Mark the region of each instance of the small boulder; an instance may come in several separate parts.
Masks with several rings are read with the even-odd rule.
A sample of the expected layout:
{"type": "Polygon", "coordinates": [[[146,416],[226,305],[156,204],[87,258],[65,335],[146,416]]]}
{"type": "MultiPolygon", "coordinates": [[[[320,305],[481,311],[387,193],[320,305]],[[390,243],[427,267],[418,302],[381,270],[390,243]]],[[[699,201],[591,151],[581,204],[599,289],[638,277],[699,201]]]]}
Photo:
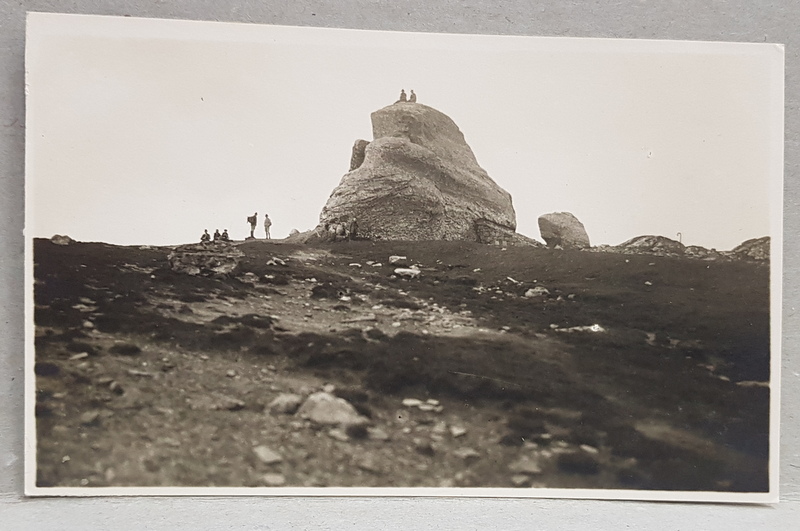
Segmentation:
{"type": "Polygon", "coordinates": [[[302,398],[300,395],[289,393],[282,393],[269,403],[267,407],[270,412],[274,414],[293,414],[298,410],[302,403],[302,398]]]}
{"type": "Polygon", "coordinates": [[[53,244],[64,246],[74,243],[73,239],[66,235],[60,235],[56,234],[51,237],[50,240],[53,244]]]}
{"type": "Polygon", "coordinates": [[[394,269],[394,274],[401,277],[412,279],[419,277],[420,274],[420,270],[411,268],[398,268],[394,269]]]}
{"type": "Polygon", "coordinates": [[[368,419],[360,415],[354,407],[344,399],[336,397],[326,392],[318,392],[309,396],[296,413],[301,417],[306,418],[319,425],[340,425],[363,424],[368,423],[368,419]]]}
{"type": "Polygon", "coordinates": [[[259,460],[265,464],[275,464],[280,462],[284,459],[279,454],[268,447],[264,445],[260,445],[253,448],[254,453],[259,460]]]}
{"type": "Polygon", "coordinates": [[[564,249],[581,249],[590,247],[590,243],[588,235],[582,223],[572,214],[568,212],[557,212],[540,216],[538,220],[541,236],[546,242],[548,247],[555,248],[557,245],[564,249]]]}
{"type": "Polygon", "coordinates": [[[524,295],[527,298],[531,298],[544,297],[549,295],[549,290],[541,286],[538,286],[527,290],[524,295]]]}

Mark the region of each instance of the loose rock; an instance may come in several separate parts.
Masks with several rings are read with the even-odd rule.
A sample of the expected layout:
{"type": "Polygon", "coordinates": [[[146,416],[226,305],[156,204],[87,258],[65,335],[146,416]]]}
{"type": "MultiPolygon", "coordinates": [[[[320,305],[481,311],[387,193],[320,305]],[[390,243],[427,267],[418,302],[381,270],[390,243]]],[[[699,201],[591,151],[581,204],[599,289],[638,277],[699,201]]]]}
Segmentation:
{"type": "Polygon", "coordinates": [[[324,425],[336,425],[363,424],[368,423],[368,419],[358,414],[356,410],[350,403],[343,399],[324,392],[318,392],[309,396],[299,409],[297,413],[301,417],[306,418],[317,424],[324,425]]]}
{"type": "Polygon", "coordinates": [[[260,445],[253,448],[253,450],[259,460],[265,464],[274,464],[283,461],[281,455],[264,445],[260,445]]]}
{"type": "Polygon", "coordinates": [[[299,395],[290,393],[282,393],[269,403],[267,407],[270,412],[274,414],[294,414],[298,410],[302,403],[303,398],[299,395]]]}

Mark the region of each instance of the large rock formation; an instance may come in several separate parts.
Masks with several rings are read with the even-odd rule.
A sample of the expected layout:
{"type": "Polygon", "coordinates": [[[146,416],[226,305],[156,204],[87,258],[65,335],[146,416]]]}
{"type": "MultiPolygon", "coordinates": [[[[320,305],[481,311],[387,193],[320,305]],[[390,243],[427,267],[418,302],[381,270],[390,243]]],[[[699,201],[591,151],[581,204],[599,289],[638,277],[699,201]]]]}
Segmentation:
{"type": "Polygon", "coordinates": [[[733,255],[738,258],[748,260],[769,260],[770,256],[770,237],[764,237],[747,240],[732,250],[733,255]]]}
{"type": "Polygon", "coordinates": [[[549,247],[554,247],[559,246],[564,249],[581,249],[590,247],[590,243],[588,235],[582,223],[572,214],[568,212],[556,212],[542,215],[538,219],[538,223],[541,235],[549,247]]]}
{"type": "Polygon", "coordinates": [[[347,225],[352,217],[357,217],[359,237],[392,240],[462,240],[501,244],[531,244],[531,240],[522,238],[515,234],[516,222],[510,194],[498,186],[480,166],[458,127],[449,117],[430,107],[416,103],[400,102],[371,113],[374,141],[359,140],[354,144],[350,170],[332,193],[321,213],[317,233],[322,233],[325,225],[341,223],[347,225]]]}

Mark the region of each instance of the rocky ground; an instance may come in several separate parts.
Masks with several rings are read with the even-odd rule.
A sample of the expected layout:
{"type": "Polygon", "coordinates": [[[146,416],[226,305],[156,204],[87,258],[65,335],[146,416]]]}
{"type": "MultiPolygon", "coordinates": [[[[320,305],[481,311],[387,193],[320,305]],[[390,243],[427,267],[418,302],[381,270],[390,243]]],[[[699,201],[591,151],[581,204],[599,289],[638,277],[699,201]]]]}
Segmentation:
{"type": "Polygon", "coordinates": [[[37,480],[39,486],[321,486],[556,487],[755,491],[767,490],[769,391],[769,267],[760,263],[512,247],[507,249],[461,242],[352,242],[311,246],[254,241],[236,245],[244,255],[233,274],[191,275],[170,269],[169,249],[35,240],[37,480]],[[407,258],[390,265],[392,254],[407,258]]]}

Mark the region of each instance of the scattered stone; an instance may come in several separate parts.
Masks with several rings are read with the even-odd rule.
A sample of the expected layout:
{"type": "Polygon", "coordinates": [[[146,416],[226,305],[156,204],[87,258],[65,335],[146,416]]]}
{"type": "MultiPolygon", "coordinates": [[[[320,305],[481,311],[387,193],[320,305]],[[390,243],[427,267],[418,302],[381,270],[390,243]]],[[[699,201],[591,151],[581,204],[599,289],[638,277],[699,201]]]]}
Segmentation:
{"type": "Polygon", "coordinates": [[[294,414],[298,410],[302,403],[303,399],[300,395],[289,393],[282,393],[271,401],[267,407],[270,412],[274,414],[294,414]]]}
{"type": "Polygon", "coordinates": [[[740,381],[735,383],[738,386],[748,388],[758,387],[769,388],[771,384],[767,381],[740,381]]]}
{"type": "Polygon", "coordinates": [[[421,271],[417,269],[411,268],[397,268],[393,270],[395,274],[401,277],[412,279],[419,278],[421,271]]]}
{"type": "Polygon", "coordinates": [[[352,267],[360,268],[363,266],[359,263],[350,263],[349,266],[352,267]]]}
{"type": "Polygon", "coordinates": [[[351,323],[377,321],[377,316],[373,313],[368,313],[368,314],[341,321],[342,324],[351,323]]]}
{"type": "Polygon", "coordinates": [[[346,442],[349,440],[349,436],[347,434],[343,429],[339,428],[334,428],[328,431],[329,436],[334,439],[342,442],[346,442]]]}
{"type": "Polygon", "coordinates": [[[550,292],[545,288],[541,286],[537,286],[527,290],[524,295],[526,298],[530,298],[543,297],[548,296],[550,292]]]}
{"type": "Polygon", "coordinates": [[[360,457],[356,459],[356,465],[359,469],[375,474],[380,474],[383,472],[379,464],[374,456],[370,454],[365,454],[360,457]]]}
{"type": "Polygon", "coordinates": [[[283,459],[280,454],[272,450],[268,447],[264,445],[260,445],[253,448],[253,450],[259,460],[265,464],[269,465],[271,464],[280,463],[283,459]]]}
{"type": "Polygon", "coordinates": [[[95,326],[93,322],[88,320],[85,320],[82,324],[83,328],[89,329],[93,329],[95,326]]]}
{"type": "Polygon", "coordinates": [[[514,487],[530,487],[531,483],[530,476],[521,474],[516,474],[511,477],[511,481],[514,487]]]}
{"type": "Polygon", "coordinates": [[[396,321],[391,324],[391,326],[397,328],[402,326],[402,323],[396,321]]]}
{"type": "Polygon", "coordinates": [[[404,268],[409,266],[410,264],[406,256],[393,255],[389,257],[389,264],[396,267],[400,268],[404,268]]]}
{"type": "Polygon", "coordinates": [[[149,372],[135,369],[130,369],[126,370],[127,374],[128,374],[132,376],[145,377],[153,377],[153,374],[149,372]]]}
{"type": "Polygon", "coordinates": [[[537,461],[527,456],[523,456],[516,461],[510,464],[508,467],[510,471],[518,474],[535,475],[541,474],[542,470],[537,461]]]}
{"type": "Polygon", "coordinates": [[[389,440],[390,436],[383,430],[379,428],[367,428],[368,438],[371,440],[381,441],[385,441],[389,440]]]}
{"type": "Polygon", "coordinates": [[[572,333],[575,332],[582,332],[603,333],[607,331],[601,325],[597,324],[592,325],[584,326],[577,326],[566,328],[556,328],[555,331],[560,332],[572,333]]]}
{"type": "Polygon", "coordinates": [[[306,418],[317,424],[324,425],[337,425],[364,424],[368,423],[368,419],[360,415],[352,405],[344,399],[336,397],[326,392],[318,392],[309,396],[296,413],[303,418],[306,418]]]}
{"type": "Polygon", "coordinates": [[[593,454],[598,454],[599,452],[600,451],[596,448],[592,446],[586,444],[582,444],[578,447],[580,447],[580,449],[588,453],[593,454]]]}
{"type": "Polygon", "coordinates": [[[452,436],[452,437],[457,438],[462,436],[466,434],[467,432],[466,428],[459,426],[450,426],[450,432],[452,436]]]}
{"type": "Polygon", "coordinates": [[[453,455],[457,457],[466,461],[473,460],[480,458],[480,453],[472,448],[467,447],[463,447],[458,449],[453,452],[453,455]]]}
{"type": "Polygon", "coordinates": [[[280,258],[274,257],[266,262],[266,265],[273,266],[279,265],[285,267],[287,266],[286,262],[280,258]]]}
{"type": "Polygon", "coordinates": [[[92,410],[84,413],[80,416],[80,423],[84,425],[94,425],[98,423],[100,415],[100,412],[96,410],[92,410]]]}
{"type": "Polygon", "coordinates": [[[434,406],[438,406],[440,403],[438,400],[434,399],[428,399],[427,398],[426,403],[434,406]]]}
{"type": "Polygon", "coordinates": [[[423,401],[415,398],[407,398],[402,401],[403,406],[408,407],[417,407],[422,404],[423,404],[423,401]]]}
{"type": "Polygon", "coordinates": [[[89,355],[87,352],[83,352],[74,355],[68,358],[70,361],[83,359],[89,357],[89,355]]]}
{"type": "Polygon", "coordinates": [[[267,486],[272,487],[276,487],[283,486],[286,482],[286,478],[282,474],[274,473],[267,473],[262,476],[262,482],[267,486]]]}
{"type": "Polygon", "coordinates": [[[236,376],[236,371],[232,369],[226,372],[226,376],[230,378],[232,378],[236,376]]]}
{"type": "Polygon", "coordinates": [[[219,395],[217,399],[213,405],[212,404],[212,409],[221,410],[235,411],[243,409],[246,405],[245,402],[235,398],[223,395],[219,395]]]}

